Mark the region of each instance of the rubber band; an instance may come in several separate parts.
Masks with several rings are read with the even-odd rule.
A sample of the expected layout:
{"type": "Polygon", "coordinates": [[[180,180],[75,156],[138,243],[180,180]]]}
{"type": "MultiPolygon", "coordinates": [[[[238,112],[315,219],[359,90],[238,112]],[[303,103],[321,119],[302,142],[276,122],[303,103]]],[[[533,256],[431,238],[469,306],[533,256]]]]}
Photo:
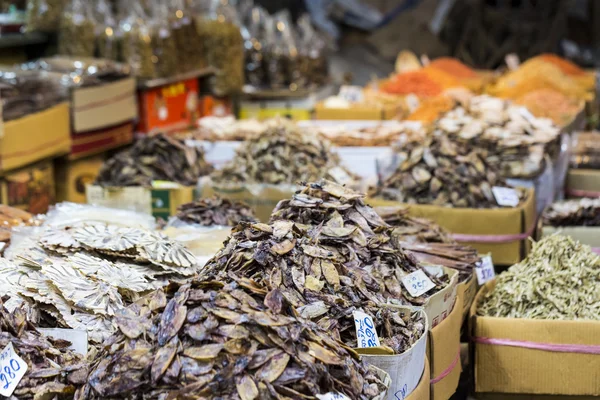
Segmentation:
{"type": "Polygon", "coordinates": [[[569,195],[576,197],[583,197],[596,198],[600,197],[600,192],[595,191],[591,191],[574,189],[567,189],[566,192],[569,195]]]}
{"type": "Polygon", "coordinates": [[[435,384],[441,381],[442,380],[452,372],[458,363],[460,359],[460,347],[455,358],[447,369],[443,371],[440,375],[430,380],[430,384],[435,384]]]}
{"type": "Polygon", "coordinates": [[[525,233],[514,234],[498,235],[483,235],[461,234],[451,234],[453,239],[459,242],[489,243],[507,243],[526,239],[532,235],[534,231],[537,224],[536,220],[529,228],[525,233]]]}
{"type": "Polygon", "coordinates": [[[600,355],[600,345],[561,344],[541,343],[536,342],[505,339],[480,337],[476,337],[471,340],[476,343],[485,344],[505,346],[518,347],[539,350],[554,352],[574,353],[585,354],[591,354],[600,355]]]}

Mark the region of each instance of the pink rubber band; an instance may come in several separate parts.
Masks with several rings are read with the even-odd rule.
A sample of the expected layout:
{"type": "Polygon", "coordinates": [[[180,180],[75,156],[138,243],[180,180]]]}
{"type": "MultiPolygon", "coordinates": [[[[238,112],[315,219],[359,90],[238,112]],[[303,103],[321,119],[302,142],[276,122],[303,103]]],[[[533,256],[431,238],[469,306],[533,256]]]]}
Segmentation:
{"type": "Polygon", "coordinates": [[[592,252],[593,252],[600,255],[600,248],[592,248],[592,252]]]}
{"type": "Polygon", "coordinates": [[[526,239],[533,234],[534,231],[537,224],[535,221],[525,233],[516,234],[498,235],[482,235],[460,234],[453,234],[451,235],[453,239],[459,242],[489,243],[507,243],[526,239]]]}
{"type": "Polygon", "coordinates": [[[435,384],[442,380],[452,372],[458,363],[460,359],[460,347],[459,349],[456,358],[455,358],[447,369],[442,372],[439,376],[434,378],[430,380],[430,384],[435,384]]]}
{"type": "Polygon", "coordinates": [[[586,197],[595,198],[600,197],[600,192],[572,189],[567,189],[566,192],[569,195],[576,197],[586,197]]]}
{"type": "Polygon", "coordinates": [[[471,339],[476,343],[505,346],[518,347],[555,352],[589,354],[600,355],[600,345],[588,345],[566,344],[561,344],[539,343],[527,341],[522,341],[507,339],[490,338],[480,337],[476,337],[471,339]]]}

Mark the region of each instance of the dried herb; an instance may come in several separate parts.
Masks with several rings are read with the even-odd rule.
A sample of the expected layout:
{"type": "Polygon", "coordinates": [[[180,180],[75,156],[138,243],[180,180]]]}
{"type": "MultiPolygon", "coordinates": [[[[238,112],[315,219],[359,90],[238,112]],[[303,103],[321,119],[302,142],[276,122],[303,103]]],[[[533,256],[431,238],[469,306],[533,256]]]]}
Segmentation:
{"type": "Polygon", "coordinates": [[[175,182],[188,186],[196,185],[199,178],[212,172],[213,167],[204,160],[204,153],[201,148],[187,146],[183,141],[177,140],[163,134],[145,137],[139,140],[130,148],[116,155],[104,164],[99,173],[96,184],[104,186],[141,186],[150,187],[153,180],[159,180],[175,182]]]}
{"type": "Polygon", "coordinates": [[[600,226],[600,199],[581,198],[583,199],[562,201],[554,203],[545,210],[542,216],[544,225],[555,226],[600,226]]]}
{"type": "Polygon", "coordinates": [[[26,312],[20,307],[10,312],[4,307],[0,297],[0,350],[12,344],[14,351],[27,365],[27,371],[13,393],[11,399],[39,399],[72,398],[75,391],[86,383],[88,372],[88,366],[83,357],[68,349],[70,342],[51,338],[41,335],[27,319],[26,312]]]}
{"type": "Polygon", "coordinates": [[[216,281],[196,281],[173,288],[177,293],[159,291],[141,300],[117,317],[118,333],[111,338],[93,365],[87,387],[81,392],[82,398],[183,398],[191,396],[199,398],[238,398],[242,399],[307,398],[330,392],[340,392],[353,399],[379,399],[386,386],[374,372],[358,360],[358,356],[313,323],[295,318],[291,313],[281,312],[289,307],[278,293],[247,279],[238,279],[227,283],[216,281]]]}
{"type": "Polygon", "coordinates": [[[246,204],[216,197],[201,199],[183,205],[178,208],[177,218],[183,222],[199,224],[203,226],[213,226],[217,225],[224,226],[234,226],[241,222],[258,222],[255,217],[253,211],[246,204]]]}
{"type": "Polygon", "coordinates": [[[534,244],[532,251],[526,259],[497,276],[496,285],[482,300],[477,309],[479,315],[498,317],[538,319],[583,320],[600,320],[600,299],[598,289],[600,282],[600,256],[594,253],[589,246],[583,245],[567,236],[551,235],[534,244]]]}

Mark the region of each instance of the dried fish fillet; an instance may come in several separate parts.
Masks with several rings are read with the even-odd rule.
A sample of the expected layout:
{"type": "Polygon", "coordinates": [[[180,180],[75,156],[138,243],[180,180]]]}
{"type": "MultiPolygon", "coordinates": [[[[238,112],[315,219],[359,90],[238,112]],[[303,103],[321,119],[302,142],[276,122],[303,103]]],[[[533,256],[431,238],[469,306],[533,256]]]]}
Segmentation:
{"type": "Polygon", "coordinates": [[[557,227],[562,226],[600,226],[600,199],[582,198],[583,199],[570,200],[554,203],[545,210],[542,216],[544,225],[557,227]]]}
{"type": "Polygon", "coordinates": [[[253,212],[246,204],[216,197],[197,200],[191,203],[184,204],[178,208],[178,212],[175,217],[181,221],[193,224],[199,224],[203,226],[234,226],[241,222],[257,222],[253,212]]]}

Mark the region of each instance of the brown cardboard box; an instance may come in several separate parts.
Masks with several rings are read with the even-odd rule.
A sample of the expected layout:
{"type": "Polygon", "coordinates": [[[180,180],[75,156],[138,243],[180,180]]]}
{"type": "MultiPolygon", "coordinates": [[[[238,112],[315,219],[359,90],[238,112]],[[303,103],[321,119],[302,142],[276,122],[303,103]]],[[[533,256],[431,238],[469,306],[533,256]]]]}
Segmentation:
{"type": "Polygon", "coordinates": [[[323,103],[318,103],[315,108],[315,119],[320,120],[386,120],[393,119],[398,113],[397,107],[392,105],[377,107],[353,105],[352,107],[343,109],[329,108],[325,107],[323,103]]]}
{"type": "Polygon", "coordinates": [[[55,202],[55,187],[53,165],[52,161],[43,161],[15,171],[8,172],[0,179],[0,195],[1,203],[27,211],[34,214],[47,213],[49,206],[55,202]]]}
{"type": "MultiPolygon", "coordinates": [[[[514,208],[480,209],[439,207],[441,206],[407,204],[371,198],[366,202],[373,206],[397,206],[408,207],[410,215],[430,219],[455,234],[478,235],[511,235],[525,233],[534,226],[536,218],[536,205],[534,189],[529,189],[526,201],[519,206],[514,208]]],[[[525,239],[506,243],[486,243],[464,242],[477,249],[480,254],[492,253],[494,265],[512,265],[522,260],[528,252],[531,246],[529,240],[525,239]]]]}
{"type": "Polygon", "coordinates": [[[478,282],[474,271],[473,275],[466,281],[459,283],[457,287],[457,295],[462,298],[463,310],[463,320],[468,316],[472,302],[473,302],[477,293],[478,282]]]}
{"type": "Polygon", "coordinates": [[[0,171],[12,170],[49,157],[68,153],[71,145],[69,118],[69,107],[67,103],[62,103],[43,111],[28,115],[18,119],[6,122],[4,126],[4,136],[0,138],[0,171]]]}
{"type": "Polygon", "coordinates": [[[57,198],[58,202],[66,201],[78,203],[86,203],[86,186],[95,180],[99,171],[103,164],[104,160],[103,154],[95,156],[74,161],[70,161],[65,159],[60,159],[55,161],[55,175],[57,198]]]}
{"type": "MultiPolygon", "coordinates": [[[[565,352],[556,352],[518,347],[475,343],[475,392],[538,394],[596,396],[600,395],[600,356],[596,354],[581,354],[565,352]]],[[[505,339],[538,343],[593,345],[598,346],[600,335],[600,321],[590,321],[541,320],[486,317],[476,316],[477,305],[486,293],[494,288],[496,281],[490,281],[480,289],[470,311],[470,327],[473,338],[505,339]]]]}
{"type": "Polygon", "coordinates": [[[71,98],[72,100],[72,124],[74,133],[81,133],[103,129],[119,125],[137,118],[136,87],[136,82],[135,78],[131,77],[96,86],[84,87],[73,89],[71,98]]]}
{"type": "Polygon", "coordinates": [[[418,385],[412,393],[405,397],[405,400],[430,400],[430,366],[428,361],[426,358],[425,363],[425,367],[424,372],[418,385]]]}
{"type": "Polygon", "coordinates": [[[569,169],[567,177],[566,190],[567,197],[596,197],[600,196],[600,170],[588,169],[569,169]]]}
{"type": "Polygon", "coordinates": [[[457,297],[453,310],[447,318],[438,325],[429,331],[429,338],[427,352],[431,367],[431,400],[447,400],[454,394],[458,386],[459,381],[462,368],[460,360],[460,342],[462,319],[462,299],[457,297]]]}

